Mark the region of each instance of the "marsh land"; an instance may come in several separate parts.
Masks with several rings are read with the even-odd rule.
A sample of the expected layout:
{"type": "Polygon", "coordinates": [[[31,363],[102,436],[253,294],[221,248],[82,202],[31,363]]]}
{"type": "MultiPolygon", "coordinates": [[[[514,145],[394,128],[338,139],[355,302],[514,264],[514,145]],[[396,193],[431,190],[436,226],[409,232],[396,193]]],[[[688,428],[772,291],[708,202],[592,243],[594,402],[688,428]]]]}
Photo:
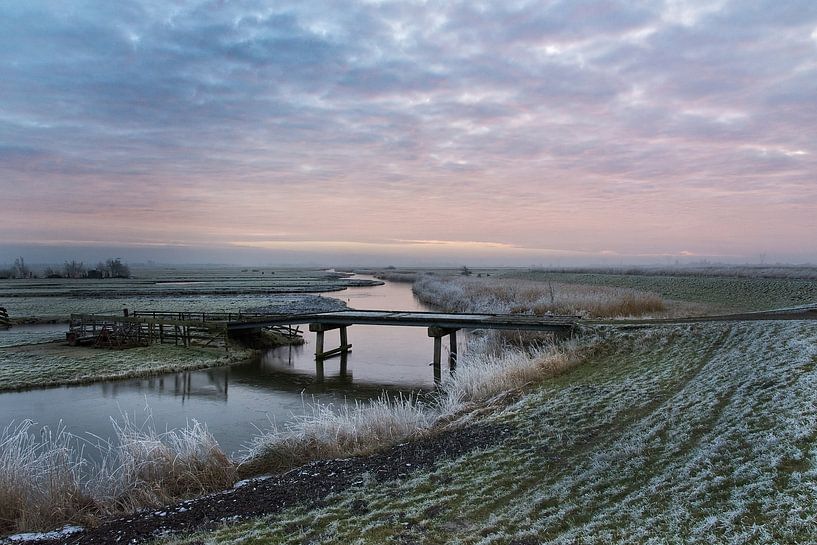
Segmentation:
{"type": "MultiPolygon", "coordinates": [[[[393,395],[331,409],[318,406],[288,426],[268,429],[249,439],[243,458],[227,457],[208,431],[193,427],[166,434],[126,427],[118,440],[140,456],[112,449],[107,455],[117,471],[92,473],[94,484],[69,471],[58,488],[44,477],[54,472],[54,459],[32,455],[12,463],[11,455],[26,446],[48,450],[8,431],[0,448],[5,473],[0,492],[21,503],[0,513],[7,531],[50,528],[76,522],[94,529],[53,537],[50,542],[103,543],[119,540],[179,545],[235,543],[606,543],[797,543],[817,540],[817,413],[813,399],[817,377],[817,321],[807,319],[628,325],[626,318],[666,318],[817,306],[817,271],[808,268],[765,270],[741,268],[729,270],[386,270],[372,271],[435,309],[535,314],[572,313],[593,320],[575,339],[555,344],[544,338],[475,332],[454,376],[421,397],[393,395]],[[23,513],[32,500],[54,507],[47,514],[23,513]],[[225,492],[173,504],[174,500],[230,488],[225,492]],[[163,445],[160,453],[142,450],[146,444],[163,445]],[[259,479],[234,487],[239,478],[259,479]],[[117,518],[141,506],[149,509],[117,518]]],[[[72,442],[64,437],[49,446],[65,448],[72,442]]],[[[274,304],[253,299],[255,306],[274,304]]]]}

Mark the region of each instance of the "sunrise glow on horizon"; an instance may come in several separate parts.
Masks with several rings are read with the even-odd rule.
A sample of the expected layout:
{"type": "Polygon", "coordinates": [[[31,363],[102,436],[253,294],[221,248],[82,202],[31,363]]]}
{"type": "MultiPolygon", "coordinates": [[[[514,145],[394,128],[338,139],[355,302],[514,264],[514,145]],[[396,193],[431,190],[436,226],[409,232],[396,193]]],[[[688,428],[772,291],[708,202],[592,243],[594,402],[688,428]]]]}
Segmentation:
{"type": "Polygon", "coordinates": [[[495,264],[660,263],[679,260],[817,262],[817,3],[720,1],[442,2],[144,2],[6,2],[0,13],[0,264],[25,251],[43,260],[49,251],[92,256],[98,247],[128,258],[202,262],[401,262],[446,263],[467,260],[495,264]]]}

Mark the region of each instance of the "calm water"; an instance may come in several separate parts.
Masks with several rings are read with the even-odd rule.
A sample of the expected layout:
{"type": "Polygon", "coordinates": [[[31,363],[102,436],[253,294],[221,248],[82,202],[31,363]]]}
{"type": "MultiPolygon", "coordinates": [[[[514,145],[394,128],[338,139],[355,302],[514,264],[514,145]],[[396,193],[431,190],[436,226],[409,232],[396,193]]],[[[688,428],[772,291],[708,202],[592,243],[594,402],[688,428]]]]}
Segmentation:
{"type": "MultiPolygon", "coordinates": [[[[149,406],[157,429],[181,427],[189,420],[204,422],[226,451],[236,453],[259,428],[269,427],[270,420],[283,423],[304,412],[307,405],[315,400],[334,403],[375,397],[385,390],[392,392],[425,390],[433,387],[432,369],[428,365],[432,357],[432,342],[424,328],[373,326],[352,326],[348,331],[352,352],[348,358],[346,374],[340,374],[340,357],[325,361],[322,379],[316,372],[314,357],[314,334],[306,333],[306,346],[271,350],[256,360],[245,364],[199,371],[161,375],[149,378],[0,394],[0,427],[29,417],[41,425],[55,426],[61,419],[71,432],[81,436],[92,434],[105,438],[110,436],[111,428],[110,418],[125,413],[135,417],[137,422],[143,421],[149,406]]],[[[384,286],[353,288],[332,294],[356,309],[429,310],[414,298],[410,284],[388,283],[384,286]]],[[[334,348],[339,342],[336,331],[326,333],[325,349],[334,348]]]]}

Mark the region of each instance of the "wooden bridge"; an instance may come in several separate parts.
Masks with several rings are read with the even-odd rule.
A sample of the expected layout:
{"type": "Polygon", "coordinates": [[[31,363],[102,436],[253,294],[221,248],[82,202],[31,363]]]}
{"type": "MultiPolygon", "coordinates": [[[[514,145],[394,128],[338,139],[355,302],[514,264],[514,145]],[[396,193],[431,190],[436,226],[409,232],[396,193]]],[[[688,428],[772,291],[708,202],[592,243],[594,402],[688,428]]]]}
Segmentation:
{"type": "Polygon", "coordinates": [[[423,327],[428,328],[428,336],[434,339],[433,365],[435,382],[441,381],[442,345],[444,337],[449,336],[449,369],[454,372],[457,362],[457,332],[461,329],[488,329],[542,331],[564,336],[572,334],[580,318],[574,316],[546,316],[542,317],[522,315],[465,313],[415,312],[369,310],[346,310],[293,316],[270,316],[260,319],[248,319],[227,324],[228,331],[233,332],[283,325],[308,324],[309,330],[316,333],[316,361],[321,362],[330,357],[347,354],[353,346],[348,341],[347,328],[352,325],[369,325],[423,327]],[[325,332],[339,329],[340,344],[336,349],[324,350],[325,332]]]}
{"type": "Polygon", "coordinates": [[[220,346],[229,347],[229,339],[251,339],[263,330],[272,330],[291,338],[300,335],[299,325],[308,325],[310,331],[316,333],[315,358],[321,369],[324,359],[340,355],[343,363],[352,346],[348,341],[347,327],[355,325],[426,327],[434,343],[433,361],[435,382],[441,379],[442,350],[443,338],[449,337],[449,367],[452,372],[457,364],[457,332],[461,329],[523,330],[549,332],[562,336],[571,335],[580,318],[573,316],[538,316],[495,314],[386,311],[374,310],[350,310],[296,315],[243,313],[212,313],[137,311],[129,314],[126,309],[122,315],[72,314],[67,338],[71,344],[88,344],[96,346],[121,347],[171,342],[185,346],[220,346]],[[325,332],[339,329],[340,342],[338,347],[325,351],[325,332]]]}

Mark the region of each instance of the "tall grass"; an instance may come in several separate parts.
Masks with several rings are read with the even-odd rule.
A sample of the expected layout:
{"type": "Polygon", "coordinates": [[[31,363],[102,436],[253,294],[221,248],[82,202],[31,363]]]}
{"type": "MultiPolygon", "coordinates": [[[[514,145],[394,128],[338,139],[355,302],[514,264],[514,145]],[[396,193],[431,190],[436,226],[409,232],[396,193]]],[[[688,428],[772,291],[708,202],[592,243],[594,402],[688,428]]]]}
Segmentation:
{"type": "Polygon", "coordinates": [[[488,340],[484,339],[486,350],[472,350],[464,359],[464,365],[458,366],[456,373],[441,389],[438,401],[438,409],[440,417],[448,417],[461,411],[476,403],[484,402],[500,395],[560,374],[578,365],[592,344],[580,344],[575,339],[558,345],[554,344],[537,345],[529,349],[509,348],[499,353],[492,353],[487,350],[488,340]]]}
{"type": "Polygon", "coordinates": [[[418,275],[416,272],[392,271],[381,271],[373,273],[373,276],[378,279],[385,280],[393,282],[412,283],[417,279],[418,275]]]}
{"type": "Polygon", "coordinates": [[[112,421],[117,441],[106,445],[102,463],[93,479],[89,481],[93,494],[107,510],[115,512],[130,511],[146,506],[160,505],[179,498],[191,497],[227,487],[235,481],[236,476],[235,465],[221,449],[214,437],[208,432],[206,426],[194,420],[190,422],[183,428],[157,433],[150,418],[141,426],[136,426],[126,414],[122,422],[112,421]]]}
{"type": "Polygon", "coordinates": [[[97,445],[101,452],[101,463],[92,463],[84,455],[86,441],[71,434],[61,425],[52,431],[44,427],[37,433],[35,424],[28,420],[4,429],[0,438],[0,533],[48,529],[66,523],[91,523],[100,516],[129,512],[140,508],[160,505],[169,501],[224,488],[235,482],[235,465],[223,452],[205,426],[193,421],[184,428],[161,433],[156,432],[149,417],[142,426],[135,425],[128,417],[122,422],[114,422],[115,441],[97,445]]]}
{"type": "Polygon", "coordinates": [[[612,317],[639,316],[666,311],[666,304],[658,294],[627,288],[621,288],[503,278],[446,277],[431,275],[426,275],[418,278],[413,287],[413,291],[421,301],[447,311],[528,314],[542,316],[548,314],[568,314],[589,317],[612,317]]]}
{"type": "Polygon", "coordinates": [[[27,420],[16,425],[12,424],[3,429],[0,439],[0,534],[16,530],[37,529],[62,523],[83,521],[88,513],[96,509],[95,502],[81,483],[81,475],[85,461],[74,437],[61,425],[55,430],[44,429],[37,433],[33,421],[27,420]]]}
{"type": "Polygon", "coordinates": [[[378,398],[366,403],[356,402],[353,406],[345,405],[336,411],[332,405],[312,404],[310,412],[283,427],[274,425],[253,438],[249,444],[245,457],[239,467],[242,475],[255,475],[265,472],[279,472],[312,460],[364,455],[382,447],[420,434],[432,425],[433,415],[413,396],[388,397],[385,393],[378,398]]]}

